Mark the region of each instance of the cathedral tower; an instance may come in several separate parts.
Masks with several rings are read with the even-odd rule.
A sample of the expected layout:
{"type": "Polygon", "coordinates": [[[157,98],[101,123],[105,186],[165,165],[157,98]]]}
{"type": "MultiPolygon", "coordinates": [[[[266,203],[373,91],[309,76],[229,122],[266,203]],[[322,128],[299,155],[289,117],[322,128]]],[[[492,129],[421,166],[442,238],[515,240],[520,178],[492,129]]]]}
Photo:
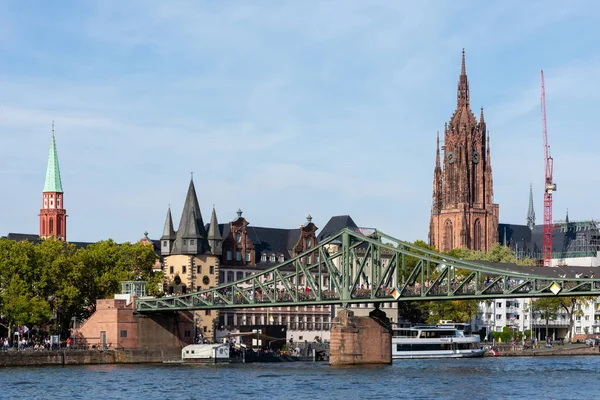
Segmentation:
{"type": "Polygon", "coordinates": [[[437,142],[436,163],[434,171],[433,200],[430,224],[429,242],[439,250],[446,251],[456,248],[464,248],[487,251],[498,241],[498,224],[499,208],[497,204],[493,204],[493,186],[489,139],[482,107],[478,122],[470,107],[470,94],[465,63],[465,55],[463,49],[461,69],[458,85],[456,110],[444,128],[443,161],[440,157],[439,134],[437,142]]]}
{"type": "Polygon", "coordinates": [[[67,237],[66,232],[66,210],[64,209],[63,192],[57,152],[54,133],[54,122],[52,128],[52,138],[47,167],[45,183],[42,196],[42,207],[39,214],[40,220],[40,238],[54,237],[59,240],[66,241],[67,237]]]}

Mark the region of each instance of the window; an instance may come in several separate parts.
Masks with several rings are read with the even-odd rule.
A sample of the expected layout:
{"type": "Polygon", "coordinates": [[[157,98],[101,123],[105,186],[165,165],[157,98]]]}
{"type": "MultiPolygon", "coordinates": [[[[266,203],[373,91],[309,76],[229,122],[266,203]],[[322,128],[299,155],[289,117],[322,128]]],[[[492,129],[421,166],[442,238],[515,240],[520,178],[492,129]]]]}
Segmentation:
{"type": "Polygon", "coordinates": [[[246,251],[245,261],[250,262],[251,260],[250,255],[251,257],[250,251],[246,251]]]}
{"type": "Polygon", "coordinates": [[[282,253],[279,257],[279,262],[284,262],[284,256],[282,253]]]}
{"type": "Polygon", "coordinates": [[[205,310],[205,315],[209,316],[210,314],[211,316],[211,310],[205,310]]]}
{"type": "Polygon", "coordinates": [[[234,277],[233,272],[234,271],[227,271],[227,282],[232,282],[234,280],[233,275],[234,277]]]}
{"type": "Polygon", "coordinates": [[[496,316],[496,320],[501,320],[502,319],[502,315],[501,314],[497,314],[496,316]]]}
{"type": "Polygon", "coordinates": [[[174,266],[170,266],[170,274],[174,274],[174,266]]]}
{"type": "Polygon", "coordinates": [[[501,302],[497,302],[496,306],[498,307],[496,308],[502,308],[502,303],[501,302]]]}
{"type": "Polygon", "coordinates": [[[577,321],[581,321],[581,316],[577,316],[576,319],[577,321]]]}
{"type": "Polygon", "coordinates": [[[307,265],[310,264],[310,255],[307,255],[305,258],[305,262],[307,265]]]}
{"type": "Polygon", "coordinates": [[[267,261],[267,257],[265,253],[264,252],[261,256],[261,260],[262,262],[266,262],[267,261]]]}
{"type": "Polygon", "coordinates": [[[205,332],[206,334],[207,330],[207,326],[204,326],[203,328],[203,332],[205,332]]]}
{"type": "Polygon", "coordinates": [[[271,262],[275,262],[276,260],[276,258],[275,254],[273,254],[270,256],[270,260],[271,262]]]}
{"type": "Polygon", "coordinates": [[[589,315],[586,315],[585,318],[586,321],[589,321],[590,319],[589,315]]]}
{"type": "Polygon", "coordinates": [[[167,247],[168,245],[168,241],[164,240],[166,241],[161,242],[163,243],[163,247],[167,247]]]}
{"type": "Polygon", "coordinates": [[[237,271],[236,274],[236,280],[239,280],[244,278],[244,273],[241,271],[237,271]]]}
{"type": "Polygon", "coordinates": [[[231,250],[227,250],[226,255],[226,257],[227,261],[231,261],[232,259],[232,254],[231,250]]]}
{"type": "Polygon", "coordinates": [[[224,280],[224,273],[225,272],[221,271],[219,273],[219,283],[225,283],[224,280]]]}
{"type": "Polygon", "coordinates": [[[200,274],[202,273],[202,269],[201,265],[197,265],[197,273],[200,274]]]}
{"type": "Polygon", "coordinates": [[[127,338],[127,330],[120,330],[120,337],[123,338],[127,338]]]}
{"type": "Polygon", "coordinates": [[[189,241],[189,244],[193,246],[194,244],[194,240],[193,239],[189,241]]]}
{"type": "Polygon", "coordinates": [[[238,233],[236,233],[235,238],[236,238],[236,242],[239,243],[241,242],[241,235],[238,231],[238,233]]]}
{"type": "Polygon", "coordinates": [[[236,261],[241,261],[241,252],[238,250],[236,250],[236,261]]]}
{"type": "Polygon", "coordinates": [[[209,269],[209,274],[212,274],[210,275],[214,274],[214,266],[210,266],[209,269]]]}
{"type": "Polygon", "coordinates": [[[184,333],[184,337],[188,338],[191,337],[191,331],[189,330],[185,330],[184,333]]]}
{"type": "Polygon", "coordinates": [[[187,240],[185,239],[183,239],[183,245],[187,245],[187,240]]]}
{"type": "Polygon", "coordinates": [[[182,272],[184,275],[187,271],[187,267],[188,266],[184,265],[182,267],[182,272]]]}
{"type": "Polygon", "coordinates": [[[53,219],[50,219],[49,224],[49,233],[52,234],[54,233],[54,223],[53,219]]]}

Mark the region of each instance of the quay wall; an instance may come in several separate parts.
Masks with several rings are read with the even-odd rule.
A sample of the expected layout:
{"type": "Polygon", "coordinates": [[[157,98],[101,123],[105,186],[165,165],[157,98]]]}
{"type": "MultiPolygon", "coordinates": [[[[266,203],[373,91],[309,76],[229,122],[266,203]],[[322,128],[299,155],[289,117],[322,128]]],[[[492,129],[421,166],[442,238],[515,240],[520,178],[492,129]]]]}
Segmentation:
{"type": "Polygon", "coordinates": [[[87,351],[72,350],[54,351],[12,351],[0,353],[0,367],[29,366],[62,365],[114,364],[143,363],[161,363],[164,361],[175,361],[181,359],[181,349],[175,349],[162,350],[154,349],[126,349],[127,350],[87,351]]]}

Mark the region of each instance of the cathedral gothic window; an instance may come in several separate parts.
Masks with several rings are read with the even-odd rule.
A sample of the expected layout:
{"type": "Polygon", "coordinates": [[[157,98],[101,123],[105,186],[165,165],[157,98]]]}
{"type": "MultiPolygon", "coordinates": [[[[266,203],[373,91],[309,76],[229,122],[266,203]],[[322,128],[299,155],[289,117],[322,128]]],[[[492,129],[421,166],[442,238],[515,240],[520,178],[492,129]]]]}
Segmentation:
{"type": "Polygon", "coordinates": [[[475,220],[474,229],[474,235],[473,246],[473,250],[482,250],[482,231],[480,219],[475,220]]]}
{"type": "Polygon", "coordinates": [[[453,239],[453,227],[452,223],[449,219],[444,223],[443,240],[443,251],[449,251],[453,249],[454,248],[453,239]]]}

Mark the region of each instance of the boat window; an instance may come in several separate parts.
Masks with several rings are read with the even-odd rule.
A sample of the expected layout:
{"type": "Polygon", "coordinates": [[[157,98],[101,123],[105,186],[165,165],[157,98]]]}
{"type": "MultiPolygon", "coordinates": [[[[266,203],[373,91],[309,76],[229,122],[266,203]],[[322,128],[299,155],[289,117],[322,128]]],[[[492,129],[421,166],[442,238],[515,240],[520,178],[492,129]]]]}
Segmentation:
{"type": "Polygon", "coordinates": [[[423,338],[435,338],[452,337],[456,336],[454,330],[433,330],[429,331],[427,330],[423,330],[420,337],[423,338]]]}

